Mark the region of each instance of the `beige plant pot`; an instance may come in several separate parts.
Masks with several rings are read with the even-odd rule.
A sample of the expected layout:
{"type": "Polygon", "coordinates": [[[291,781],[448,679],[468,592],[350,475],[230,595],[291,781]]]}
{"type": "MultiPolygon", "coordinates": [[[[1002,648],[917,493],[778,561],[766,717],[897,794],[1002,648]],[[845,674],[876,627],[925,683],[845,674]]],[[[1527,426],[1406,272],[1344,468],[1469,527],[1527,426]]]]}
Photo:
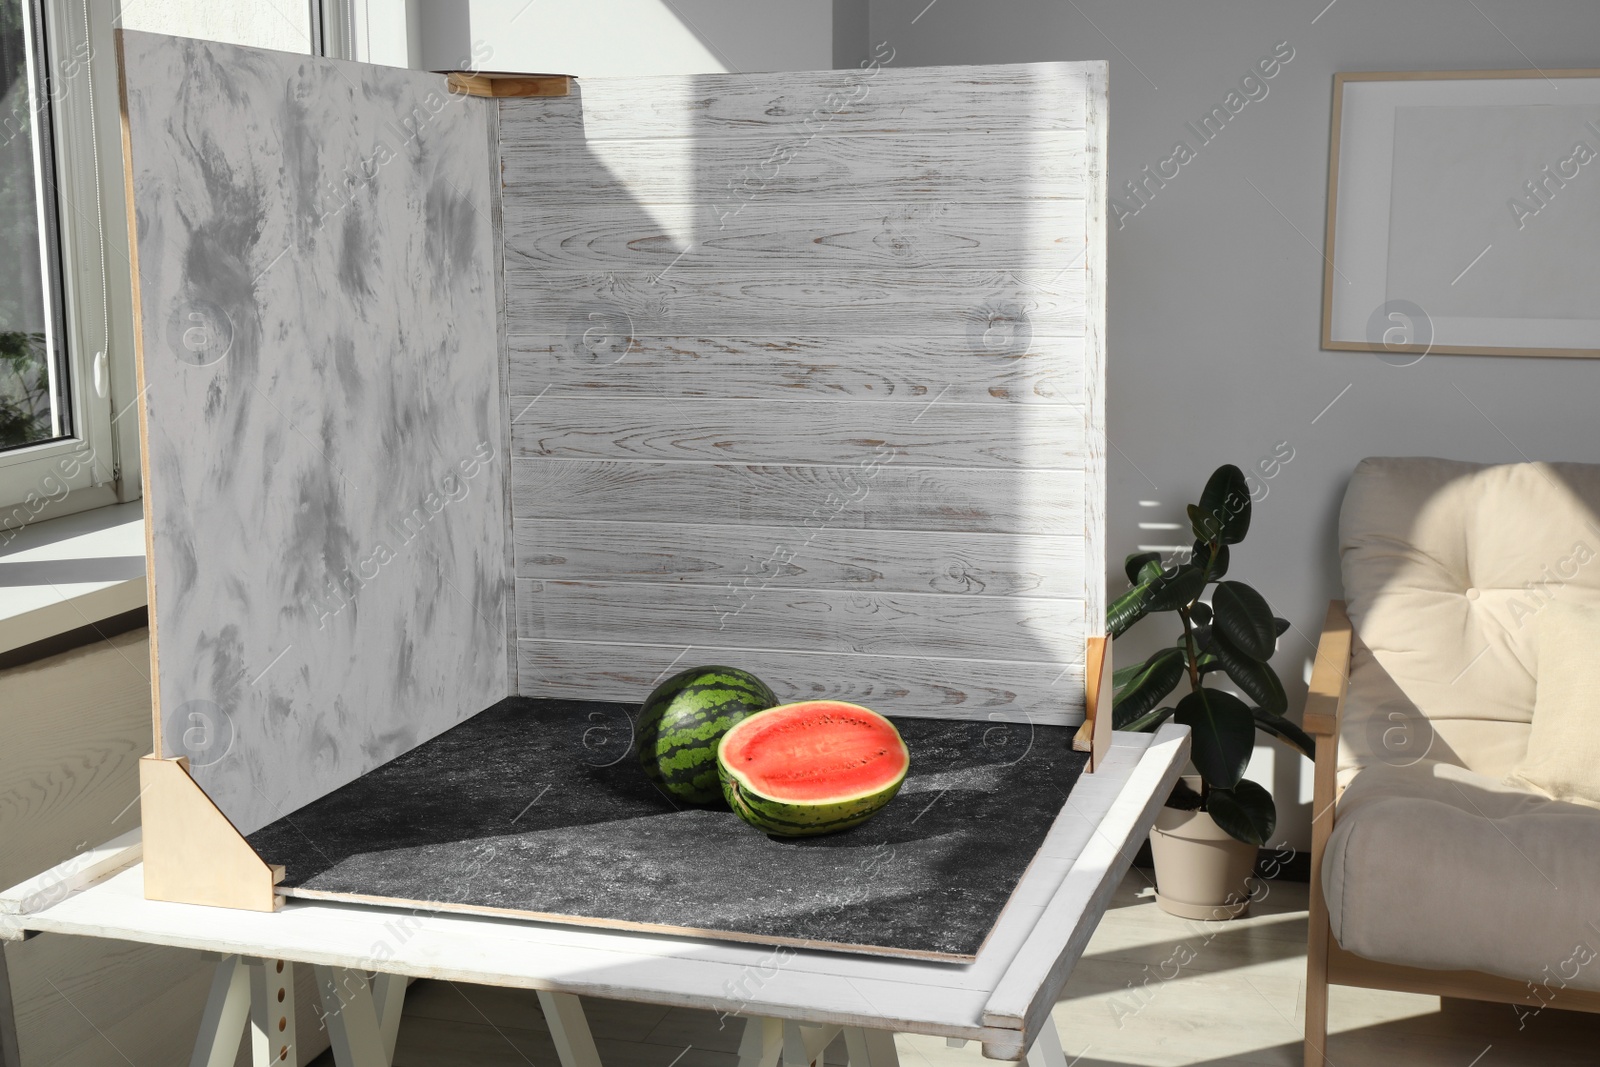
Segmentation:
{"type": "Polygon", "coordinates": [[[1233,839],[1218,827],[1209,814],[1199,811],[1186,811],[1163,806],[1149,835],[1157,880],[1157,903],[1163,910],[1180,917],[1204,920],[1236,919],[1248,914],[1250,900],[1248,883],[1257,859],[1257,847],[1233,839]]]}

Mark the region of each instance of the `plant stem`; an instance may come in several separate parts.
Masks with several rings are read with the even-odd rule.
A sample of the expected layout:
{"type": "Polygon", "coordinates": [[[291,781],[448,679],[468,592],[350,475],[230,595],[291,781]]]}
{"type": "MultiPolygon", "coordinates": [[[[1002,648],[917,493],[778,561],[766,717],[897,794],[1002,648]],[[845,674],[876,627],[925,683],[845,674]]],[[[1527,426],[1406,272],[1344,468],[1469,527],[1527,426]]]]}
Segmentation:
{"type": "Polygon", "coordinates": [[[1198,666],[1198,649],[1194,639],[1190,611],[1204,591],[1204,586],[1210,582],[1210,575],[1220,549],[1220,542],[1210,540],[1207,544],[1208,550],[1208,557],[1202,573],[1201,591],[1191,603],[1178,610],[1184,626],[1186,662],[1193,691],[1202,688],[1198,666]]]}
{"type": "Polygon", "coordinates": [[[1179,614],[1184,626],[1185,650],[1186,665],[1190,678],[1192,691],[1200,689],[1201,685],[1197,662],[1198,653],[1189,612],[1190,605],[1179,609],[1179,614]]]}

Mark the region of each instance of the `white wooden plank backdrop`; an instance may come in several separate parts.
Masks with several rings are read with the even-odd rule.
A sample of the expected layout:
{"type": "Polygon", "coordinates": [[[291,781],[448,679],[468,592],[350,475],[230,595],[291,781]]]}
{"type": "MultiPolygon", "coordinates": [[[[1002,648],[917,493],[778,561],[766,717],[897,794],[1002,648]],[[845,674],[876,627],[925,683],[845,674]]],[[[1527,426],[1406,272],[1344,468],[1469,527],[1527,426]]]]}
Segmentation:
{"type": "Polygon", "coordinates": [[[527,519],[514,525],[518,577],[562,581],[605,581],[625,567],[642,580],[736,589],[773,588],[1074,598],[1081,592],[1069,579],[1080,566],[1081,539],[1056,535],[1029,539],[1027,557],[1017,556],[1014,538],[992,534],[954,534],[937,531],[807,529],[800,527],[527,519]],[[764,567],[733,567],[736,560],[766,560],[764,567]],[[799,546],[779,558],[773,553],[785,545],[799,546]]]}
{"type": "MultiPolygon", "coordinates": [[[[1084,203],[1080,200],[1003,201],[910,203],[860,186],[851,198],[804,195],[727,202],[724,215],[712,210],[718,205],[670,203],[628,208],[613,204],[583,205],[581,201],[559,209],[537,204],[505,214],[507,266],[580,270],[669,269],[692,251],[721,270],[784,273],[797,269],[890,268],[899,270],[970,269],[1004,270],[1056,261],[1063,267],[1085,256],[1084,203]]],[[[514,190],[506,189],[509,210],[514,190]]]]}
{"type": "Polygon", "coordinates": [[[937,395],[942,403],[1059,403],[1082,394],[1083,337],[1031,338],[1019,343],[1015,352],[993,358],[972,358],[970,339],[799,335],[702,336],[691,333],[651,336],[590,334],[605,350],[603,356],[571,343],[589,328],[581,317],[573,334],[522,335],[509,340],[515,356],[510,387],[514,395],[532,398],[556,388],[569,395],[594,394],[619,397],[698,396],[932,401],[937,395]]]}
{"type": "Polygon", "coordinates": [[[1081,410],[1073,406],[996,408],[992,406],[930,401],[924,408],[905,403],[868,401],[830,403],[807,399],[763,400],[558,397],[536,409],[533,398],[511,397],[513,410],[523,407],[531,414],[511,424],[512,456],[615,460],[699,460],[704,462],[850,464],[878,456],[902,466],[1061,470],[1080,468],[1085,447],[1081,410]]]}
{"type": "Polygon", "coordinates": [[[799,266],[776,277],[771,271],[730,271],[708,266],[691,251],[668,270],[555,271],[517,265],[508,271],[519,297],[508,309],[508,328],[513,339],[552,337],[582,343],[581,350],[599,370],[621,360],[598,360],[601,339],[727,333],[737,337],[783,337],[787,331],[802,337],[895,339],[909,335],[925,340],[950,335],[962,343],[945,359],[987,365],[1026,353],[1025,338],[1081,338],[1086,331],[1086,279],[1082,271],[944,269],[919,271],[863,266],[820,268],[799,266]]]}
{"type": "MultiPolygon", "coordinates": [[[[891,463],[877,467],[808,465],[799,466],[512,459],[513,512],[520,518],[751,524],[765,526],[799,525],[805,529],[945,530],[954,532],[1043,533],[1083,537],[1083,472],[897,468],[891,463]]],[[[1023,557],[1033,552],[1031,540],[1015,538],[1016,552],[1023,557]]],[[[759,569],[766,557],[739,561],[759,569]]]]}
{"type": "Polygon", "coordinates": [[[732,190],[749,196],[827,194],[847,196],[854,192],[862,169],[874,170],[877,185],[907,200],[953,200],[1084,198],[1087,174],[1078,161],[1085,149],[1086,130],[1042,131],[999,129],[983,140],[952,141],[917,133],[883,133],[873,137],[820,137],[803,151],[781,149],[777,158],[753,157],[763,142],[746,136],[723,136],[696,144],[694,167],[684,168],[682,138],[591,140],[580,146],[566,139],[511,147],[502,155],[505,182],[531,201],[557,208],[569,206],[574,182],[585,190],[585,197],[629,204],[684,198],[697,203],[720,201],[732,190]]]}
{"type": "Polygon", "coordinates": [[[591,583],[517,581],[518,631],[524,638],[649,644],[671,639],[688,648],[800,649],[830,652],[1016,660],[1047,664],[1065,664],[1069,649],[1086,639],[1081,600],[991,597],[978,595],[908,594],[736,586],[709,591],[685,585],[660,585],[639,581],[591,583]]]}
{"type": "Polygon", "coordinates": [[[582,82],[580,95],[552,99],[550,107],[502,109],[505,146],[564,142],[575,135],[587,141],[660,137],[676,139],[748,135],[765,136],[776,146],[816,135],[934,133],[943,136],[967,131],[981,137],[993,130],[1050,131],[1087,129],[1090,108],[1104,108],[1104,96],[1091,100],[1090,64],[1063,63],[894,68],[892,55],[881,55],[876,69],[685,77],[607,78],[582,82]]]}
{"type": "Polygon", "coordinates": [[[1083,640],[1102,615],[1103,425],[1104,76],[1098,64],[1033,65],[595,80],[566,99],[501,101],[499,113],[520,691],[529,694],[639,700],[669,668],[726,661],[755,669],[786,698],[825,694],[872,703],[884,712],[1075,723],[1082,717],[1083,640]]]}
{"type": "MultiPolygon", "coordinates": [[[[870,706],[916,709],[916,714],[1030,724],[1043,720],[1037,710],[1040,694],[1059,690],[1063,704],[1070,707],[1070,694],[1085,685],[1084,664],[1070,663],[1064,667],[1012,661],[853,654],[846,659],[831,653],[738,649],[731,658],[760,677],[792,680],[791,699],[845,699],[870,706]]],[[[661,646],[596,642],[521,640],[519,644],[521,679],[545,695],[575,699],[614,699],[616,693],[646,692],[673,669],[681,669],[692,651],[681,644],[661,646]]]]}

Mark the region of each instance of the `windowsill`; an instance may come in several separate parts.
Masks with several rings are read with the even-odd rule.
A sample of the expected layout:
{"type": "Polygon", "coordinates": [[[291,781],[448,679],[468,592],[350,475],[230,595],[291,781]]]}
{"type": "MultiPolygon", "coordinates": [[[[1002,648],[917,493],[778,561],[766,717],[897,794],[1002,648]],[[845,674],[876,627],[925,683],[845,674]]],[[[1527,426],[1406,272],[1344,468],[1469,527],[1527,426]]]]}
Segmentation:
{"type": "Polygon", "coordinates": [[[146,607],[145,552],[142,505],[137,501],[29,524],[0,553],[0,654],[146,607]]]}

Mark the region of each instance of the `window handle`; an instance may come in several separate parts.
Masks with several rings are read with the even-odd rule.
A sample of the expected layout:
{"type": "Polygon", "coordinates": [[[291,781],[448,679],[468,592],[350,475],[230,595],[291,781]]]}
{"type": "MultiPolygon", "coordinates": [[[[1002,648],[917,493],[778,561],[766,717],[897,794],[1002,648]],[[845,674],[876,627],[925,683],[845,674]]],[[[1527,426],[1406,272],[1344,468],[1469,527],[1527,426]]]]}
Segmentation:
{"type": "Polygon", "coordinates": [[[107,362],[105,350],[96,352],[93,362],[94,387],[97,397],[103,399],[107,396],[108,387],[107,374],[107,362]]]}

